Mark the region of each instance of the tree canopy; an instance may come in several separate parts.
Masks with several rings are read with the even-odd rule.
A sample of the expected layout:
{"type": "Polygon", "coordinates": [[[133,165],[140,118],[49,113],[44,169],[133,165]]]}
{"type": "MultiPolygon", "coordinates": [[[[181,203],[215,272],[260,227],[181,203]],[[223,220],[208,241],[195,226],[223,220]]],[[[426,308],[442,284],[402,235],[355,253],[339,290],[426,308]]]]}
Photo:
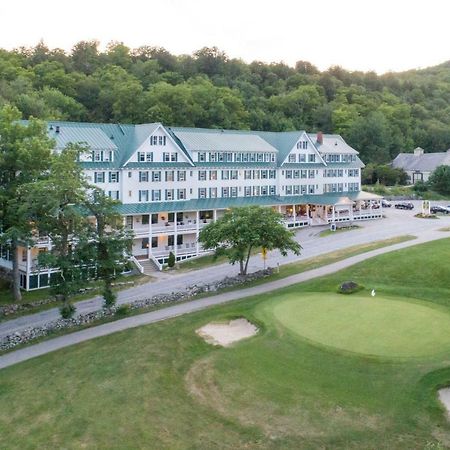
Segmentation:
{"type": "Polygon", "coordinates": [[[198,49],[191,55],[173,55],[162,47],[147,46],[131,49],[121,42],[110,42],[102,52],[97,41],[80,41],[67,53],[59,49],[50,49],[42,42],[31,48],[21,48],[10,51],[0,49],[0,105],[8,103],[16,106],[26,119],[31,116],[46,120],[70,120],[74,121],[139,123],[161,121],[169,125],[220,128],[255,129],[273,131],[300,129],[339,133],[360,152],[364,162],[387,163],[400,152],[410,151],[419,146],[430,151],[441,151],[450,147],[450,104],[449,63],[427,69],[379,75],[373,72],[350,72],[336,66],[321,72],[308,61],[298,61],[293,68],[283,63],[244,62],[228,56],[216,47],[198,49]]]}
{"type": "Polygon", "coordinates": [[[225,212],[225,214],[215,222],[209,224],[202,229],[199,236],[199,241],[205,249],[215,250],[216,255],[226,254],[231,264],[239,263],[241,276],[246,274],[252,250],[262,248],[266,251],[278,249],[284,257],[290,251],[296,254],[300,253],[301,246],[294,240],[292,232],[286,229],[281,215],[270,208],[255,206],[234,208],[225,212]]]}

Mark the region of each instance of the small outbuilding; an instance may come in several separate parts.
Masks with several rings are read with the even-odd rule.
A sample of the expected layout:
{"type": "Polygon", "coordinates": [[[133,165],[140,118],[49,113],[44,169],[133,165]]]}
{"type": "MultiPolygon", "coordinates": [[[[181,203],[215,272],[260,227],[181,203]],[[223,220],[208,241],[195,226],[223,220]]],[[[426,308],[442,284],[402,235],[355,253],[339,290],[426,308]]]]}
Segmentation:
{"type": "Polygon", "coordinates": [[[445,152],[425,153],[422,148],[418,147],[414,151],[413,153],[401,153],[393,160],[392,165],[394,168],[403,169],[408,175],[408,184],[414,184],[418,181],[426,182],[434,170],[441,165],[450,165],[450,149],[445,152]]]}

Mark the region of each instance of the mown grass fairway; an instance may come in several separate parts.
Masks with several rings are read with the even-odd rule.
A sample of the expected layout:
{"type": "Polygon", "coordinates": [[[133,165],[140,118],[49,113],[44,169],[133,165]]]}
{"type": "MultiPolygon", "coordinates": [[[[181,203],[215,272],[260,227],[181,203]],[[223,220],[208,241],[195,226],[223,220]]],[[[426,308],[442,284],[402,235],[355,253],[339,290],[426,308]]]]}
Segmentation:
{"type": "Polygon", "coordinates": [[[278,298],[272,304],[272,311],[276,319],[290,330],[312,342],[339,349],[362,354],[395,358],[424,357],[441,353],[450,350],[450,314],[442,309],[432,308],[424,303],[416,303],[400,298],[384,298],[380,296],[373,297],[369,296],[322,293],[297,296],[292,294],[278,298]]]}
{"type": "MultiPolygon", "coordinates": [[[[309,341],[280,322],[272,311],[283,299],[317,297],[353,301],[351,297],[335,294],[338,284],[350,279],[377,291],[377,297],[366,301],[383,301],[381,312],[388,318],[390,311],[398,317],[406,313],[413,319],[425,309],[427,320],[436,312],[436,321],[445,320],[450,311],[450,238],[371,259],[337,274],[234,303],[86,342],[0,371],[0,449],[137,449],[296,449],[403,449],[435,449],[450,446],[450,425],[436,396],[437,386],[450,384],[450,350],[443,344],[437,352],[406,358],[372,356],[343,350],[338,346],[309,341]],[[223,321],[243,316],[260,326],[260,333],[229,348],[213,348],[195,334],[195,330],[212,321],[223,321]]],[[[420,332],[434,334],[435,320],[420,332]]],[[[409,348],[416,347],[421,339],[417,336],[409,348]]],[[[368,293],[355,293],[365,301],[368,293]]],[[[359,311],[364,315],[369,305],[359,311]]]]}

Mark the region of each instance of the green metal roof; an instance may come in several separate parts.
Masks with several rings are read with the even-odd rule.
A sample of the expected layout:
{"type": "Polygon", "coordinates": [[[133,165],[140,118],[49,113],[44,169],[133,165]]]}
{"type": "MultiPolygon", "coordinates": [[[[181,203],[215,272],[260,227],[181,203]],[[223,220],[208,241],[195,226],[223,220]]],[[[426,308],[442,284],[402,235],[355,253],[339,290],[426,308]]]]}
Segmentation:
{"type": "MultiPolygon", "coordinates": [[[[277,153],[277,163],[279,167],[305,131],[268,132],[264,131],[204,129],[198,128],[163,127],[164,129],[180,148],[191,163],[192,161],[190,152],[194,150],[217,151],[257,151],[262,152],[269,151],[277,153]]],[[[56,121],[49,121],[49,135],[56,139],[57,147],[61,148],[70,142],[84,142],[93,149],[114,150],[114,167],[119,168],[123,167],[133,154],[157,128],[164,125],[157,123],[133,125],[73,122],[56,121]],[[56,133],[56,126],[59,126],[59,133],[56,133]]],[[[324,143],[321,147],[311,135],[307,135],[315,148],[326,153],[358,153],[348,146],[340,136],[324,134],[324,143]]],[[[359,167],[363,167],[362,162],[358,159],[359,167]]],[[[221,165],[226,163],[217,163],[221,165]]]]}
{"type": "Polygon", "coordinates": [[[189,163],[181,162],[131,162],[125,165],[125,169],[155,169],[164,168],[162,169],[178,168],[187,169],[193,167],[189,163]]]}
{"type": "Polygon", "coordinates": [[[226,198],[204,199],[195,199],[183,201],[165,202],[157,202],[126,204],[118,205],[118,212],[123,215],[144,214],[163,212],[171,212],[222,209],[254,205],[267,206],[302,204],[330,205],[348,204],[350,201],[376,199],[382,198],[375,194],[359,191],[361,192],[352,192],[334,193],[319,195],[277,196],[243,197],[226,198]]]}
{"type": "Polygon", "coordinates": [[[206,131],[201,129],[175,128],[172,127],[171,130],[184,145],[188,151],[213,151],[236,152],[277,152],[277,149],[270,144],[255,133],[250,132],[244,134],[229,130],[225,131],[211,130],[206,131]]]}

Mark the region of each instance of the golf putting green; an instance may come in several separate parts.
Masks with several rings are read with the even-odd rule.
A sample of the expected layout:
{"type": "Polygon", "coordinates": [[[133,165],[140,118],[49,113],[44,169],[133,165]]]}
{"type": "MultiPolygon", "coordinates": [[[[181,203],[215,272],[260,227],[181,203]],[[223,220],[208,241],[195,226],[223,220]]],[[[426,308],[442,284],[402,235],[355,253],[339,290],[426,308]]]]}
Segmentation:
{"type": "Polygon", "coordinates": [[[370,297],[353,295],[325,294],[302,294],[295,296],[291,294],[278,299],[273,307],[274,317],[288,329],[309,340],[326,346],[367,355],[402,358],[424,357],[450,350],[450,315],[443,310],[431,308],[422,303],[412,302],[402,298],[388,299],[381,296],[370,297]]]}

